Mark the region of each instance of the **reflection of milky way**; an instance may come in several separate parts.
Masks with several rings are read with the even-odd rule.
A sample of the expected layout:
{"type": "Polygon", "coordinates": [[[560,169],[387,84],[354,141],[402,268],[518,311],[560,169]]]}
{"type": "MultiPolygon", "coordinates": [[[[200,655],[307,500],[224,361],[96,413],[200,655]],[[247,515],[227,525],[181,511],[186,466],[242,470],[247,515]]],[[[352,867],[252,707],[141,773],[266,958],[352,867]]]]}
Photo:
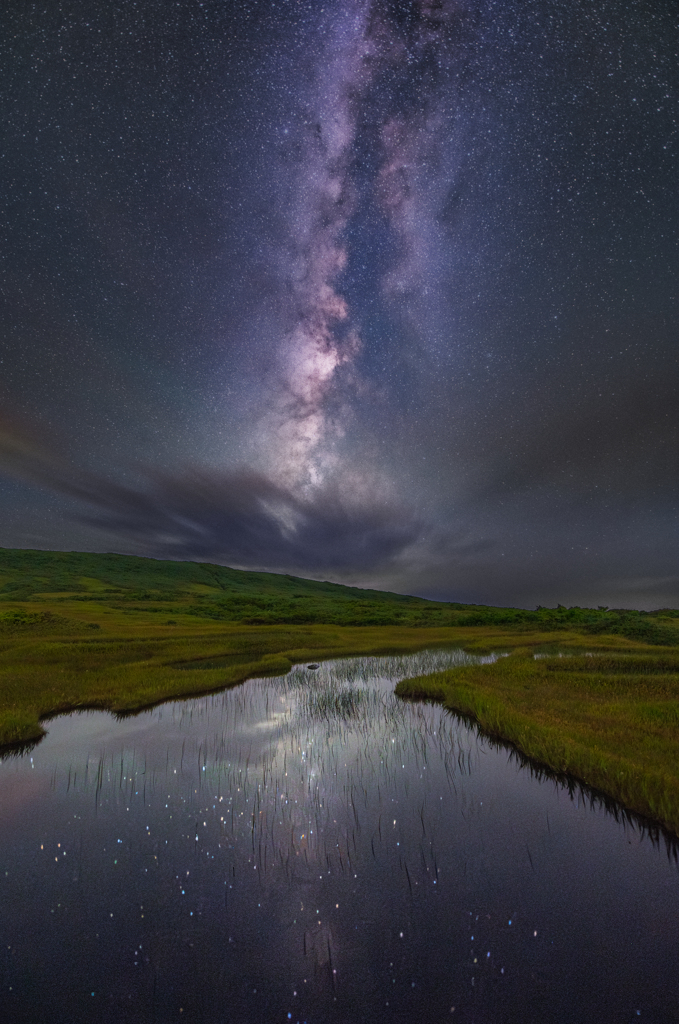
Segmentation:
{"type": "Polygon", "coordinates": [[[632,1020],[638,1008],[650,1019],[666,1020],[667,999],[679,998],[676,952],[679,935],[679,875],[675,864],[622,814],[617,820],[596,802],[536,777],[438,706],[400,701],[392,691],[400,678],[479,660],[460,651],[437,651],[399,657],[342,659],[310,669],[300,664],[282,678],[254,680],[222,693],[163,706],[118,722],[106,713],[83,713],[52,720],[47,737],[29,754],[0,763],[0,795],[32,783],[23,815],[0,820],[3,1021],[91,1024],[175,1020],[254,1024],[291,1020],[297,1024],[396,1024],[449,1020],[452,1005],[459,1020],[534,1020],[537,1006],[540,1022],[632,1020]],[[606,976],[601,975],[601,949],[607,950],[606,976]]]}

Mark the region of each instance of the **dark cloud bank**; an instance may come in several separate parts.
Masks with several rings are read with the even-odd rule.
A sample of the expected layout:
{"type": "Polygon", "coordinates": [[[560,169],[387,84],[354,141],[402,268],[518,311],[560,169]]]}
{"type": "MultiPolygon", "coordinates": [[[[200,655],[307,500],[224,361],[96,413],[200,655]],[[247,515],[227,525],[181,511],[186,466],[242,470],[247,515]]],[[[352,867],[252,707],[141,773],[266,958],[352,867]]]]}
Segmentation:
{"type": "MultiPolygon", "coordinates": [[[[657,492],[665,491],[653,529],[649,529],[648,494],[605,444],[598,461],[595,446],[579,443],[567,450],[545,437],[530,468],[504,459],[459,503],[455,519],[442,525],[416,512],[416,502],[397,502],[375,494],[357,494],[335,481],[306,498],[249,469],[225,472],[191,466],[177,475],[136,467],[134,485],[78,468],[22,427],[5,424],[0,451],[3,467],[11,475],[66,499],[66,514],[72,521],[75,541],[85,527],[90,543],[73,546],[145,554],[153,557],[221,562],[232,566],[290,572],[304,576],[395,588],[436,598],[522,604],[569,602],[655,607],[670,604],[679,584],[673,553],[676,540],[671,488],[659,474],[657,492]],[[629,544],[624,575],[620,571],[620,547],[629,544]],[[644,545],[639,543],[640,528],[647,532],[644,545]]],[[[658,453],[659,464],[672,459],[673,452],[658,453]]]]}
{"type": "Polygon", "coordinates": [[[162,558],[225,562],[235,566],[291,571],[296,570],[303,574],[367,572],[388,566],[422,535],[423,527],[411,511],[374,498],[362,499],[343,491],[334,483],[315,490],[307,499],[248,469],[225,472],[190,467],[177,476],[150,470],[136,472],[140,482],[134,487],[77,467],[63,459],[36,434],[7,421],[0,433],[0,458],[8,472],[56,492],[77,503],[76,519],[119,540],[126,549],[162,558]]]}

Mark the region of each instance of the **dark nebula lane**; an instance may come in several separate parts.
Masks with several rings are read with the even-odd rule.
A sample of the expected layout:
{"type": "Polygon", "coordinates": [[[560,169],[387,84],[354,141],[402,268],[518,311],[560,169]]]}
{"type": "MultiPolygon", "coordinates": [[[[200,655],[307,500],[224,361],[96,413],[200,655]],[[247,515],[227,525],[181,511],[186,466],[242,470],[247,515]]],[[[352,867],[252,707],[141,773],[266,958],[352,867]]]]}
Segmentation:
{"type": "Polygon", "coordinates": [[[679,30],[675,3],[613,0],[281,0],[180,0],[176,3],[61,0],[44,8],[7,0],[0,17],[3,118],[0,182],[5,220],[0,287],[0,545],[118,551],[281,571],[456,600],[524,605],[568,603],[652,608],[677,605],[677,351],[679,30]]]}

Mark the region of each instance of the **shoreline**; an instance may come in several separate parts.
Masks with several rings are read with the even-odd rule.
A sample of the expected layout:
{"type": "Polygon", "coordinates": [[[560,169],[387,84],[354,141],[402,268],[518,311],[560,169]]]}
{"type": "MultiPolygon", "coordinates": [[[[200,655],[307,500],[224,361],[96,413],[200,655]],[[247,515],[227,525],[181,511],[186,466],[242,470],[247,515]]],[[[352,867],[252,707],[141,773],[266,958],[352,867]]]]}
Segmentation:
{"type": "Polygon", "coordinates": [[[679,837],[679,652],[676,670],[638,675],[620,666],[627,660],[634,669],[634,652],[604,657],[618,671],[579,671],[579,663],[559,672],[559,665],[535,659],[524,649],[491,665],[465,667],[398,683],[395,693],[404,698],[432,700],[473,721],[489,738],[508,744],[533,764],[557,776],[574,780],[612,799],[626,809],[662,827],[674,837],[679,837]]]}

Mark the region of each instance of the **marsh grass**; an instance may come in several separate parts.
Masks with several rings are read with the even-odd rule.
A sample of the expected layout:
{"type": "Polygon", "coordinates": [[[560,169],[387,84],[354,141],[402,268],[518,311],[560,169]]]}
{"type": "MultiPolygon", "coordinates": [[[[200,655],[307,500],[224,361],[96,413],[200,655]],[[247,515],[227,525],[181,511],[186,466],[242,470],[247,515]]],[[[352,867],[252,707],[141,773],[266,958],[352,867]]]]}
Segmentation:
{"type": "Polygon", "coordinates": [[[661,651],[536,659],[525,648],[491,665],[463,667],[400,682],[396,690],[398,695],[439,700],[452,710],[468,715],[489,735],[512,743],[520,753],[562,776],[570,776],[621,802],[627,808],[661,823],[675,835],[679,834],[679,666],[676,659],[661,651]]]}
{"type": "MultiPolygon", "coordinates": [[[[219,690],[254,676],[273,676],[287,672],[295,664],[348,655],[405,653],[424,648],[494,642],[498,631],[468,630],[465,635],[451,628],[347,627],[313,625],[243,626],[208,624],[191,619],[169,626],[164,617],[150,611],[132,621],[121,612],[92,603],[64,604],[57,619],[44,607],[37,609],[26,602],[13,619],[21,624],[0,635],[0,745],[32,741],[44,734],[42,722],[59,713],[82,708],[105,709],[124,715],[166,700],[219,690]]],[[[437,665],[432,661],[425,670],[434,671],[437,665]]]]}
{"type": "Polygon", "coordinates": [[[431,673],[452,666],[494,661],[497,656],[470,655],[459,649],[447,650],[427,650],[405,656],[396,654],[380,657],[377,661],[374,657],[362,656],[335,660],[311,667],[301,665],[295,666],[285,678],[285,685],[297,688],[301,715],[313,721],[323,720],[329,723],[335,720],[347,722],[376,713],[383,719],[401,711],[401,703],[393,695],[393,682],[408,677],[412,672],[431,673]],[[389,680],[387,692],[371,684],[389,680]]]}
{"type": "MultiPolygon", "coordinates": [[[[435,647],[460,647],[477,654],[557,643],[564,649],[582,650],[583,635],[576,631],[540,632],[498,627],[442,627],[302,625],[287,624],[251,626],[206,622],[185,614],[169,625],[165,613],[149,609],[131,616],[127,612],[92,598],[88,601],[62,601],[51,607],[45,598],[0,609],[0,669],[0,744],[34,740],[45,732],[40,723],[56,714],[78,708],[99,708],[128,714],[165,700],[219,690],[253,676],[284,674],[294,664],[353,655],[397,655],[435,647]]],[[[597,647],[604,655],[607,647],[618,653],[626,648],[642,657],[649,649],[623,637],[597,637],[597,647]]],[[[436,673],[442,666],[431,653],[421,668],[422,675],[436,673]]],[[[396,678],[402,674],[396,663],[390,669],[396,678]]]]}
{"type": "Polygon", "coordinates": [[[320,690],[313,690],[307,694],[304,703],[305,714],[312,719],[330,719],[337,717],[345,721],[359,718],[364,712],[374,694],[364,689],[354,688],[327,688],[320,690]]]}

